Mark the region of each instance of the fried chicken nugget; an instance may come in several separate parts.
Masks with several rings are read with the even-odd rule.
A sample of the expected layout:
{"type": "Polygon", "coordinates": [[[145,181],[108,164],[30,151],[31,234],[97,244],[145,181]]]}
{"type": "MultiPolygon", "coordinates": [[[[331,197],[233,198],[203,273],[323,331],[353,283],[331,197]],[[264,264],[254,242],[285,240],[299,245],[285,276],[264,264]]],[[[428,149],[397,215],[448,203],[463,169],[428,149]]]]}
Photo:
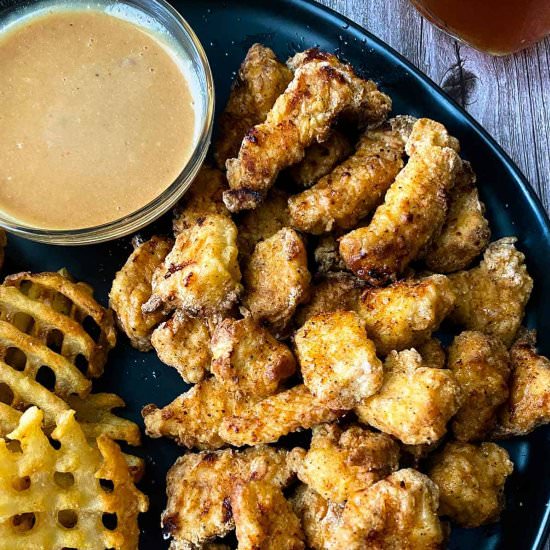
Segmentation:
{"type": "Polygon", "coordinates": [[[212,354],[212,372],[228,391],[253,396],[258,399],[274,394],[277,390],[281,381],[292,375],[296,368],[296,362],[292,353],[286,345],[276,340],[267,329],[260,326],[250,316],[240,320],[226,319],[217,326],[213,333],[211,342],[212,354]]]}
{"type": "Polygon", "coordinates": [[[423,367],[421,356],[414,349],[399,352],[393,351],[388,356],[384,365],[385,369],[384,384],[379,392],[355,408],[359,420],[397,438],[405,444],[412,445],[435,442],[445,434],[447,423],[457,411],[461,403],[461,395],[460,388],[453,375],[449,370],[423,367]]]}
{"type": "Polygon", "coordinates": [[[370,486],[398,469],[399,453],[399,446],[389,435],[377,433],[358,426],[351,426],[345,430],[333,424],[317,426],[313,430],[313,435],[310,448],[297,471],[299,479],[308,485],[326,499],[338,503],[345,503],[354,493],[370,486]]]}
{"type": "Polygon", "coordinates": [[[280,488],[269,482],[252,480],[248,482],[237,481],[231,493],[231,507],[235,523],[239,550],[301,550],[305,549],[304,536],[300,521],[294,512],[291,505],[284,496],[280,488]]]}
{"type": "Polygon", "coordinates": [[[312,297],[308,303],[299,307],[295,316],[296,325],[301,326],[309,319],[317,314],[333,312],[338,310],[353,311],[357,310],[359,302],[359,298],[364,287],[364,282],[348,273],[341,272],[339,273],[329,273],[316,284],[312,286],[310,293],[312,297]]]}
{"type": "Polygon", "coordinates": [[[321,143],[327,139],[332,126],[339,114],[350,110],[361,111],[371,123],[380,123],[391,109],[391,99],[379,91],[374,83],[357,77],[351,67],[342,63],[333,55],[312,49],[295,55],[289,62],[290,67],[295,69],[294,76],[290,84],[275,102],[264,123],[254,126],[244,138],[237,158],[229,159],[226,164],[230,191],[224,192],[224,201],[229,210],[233,212],[256,207],[263,199],[281,170],[302,160],[306,149],[316,141],[321,143]]]}
{"type": "Polygon", "coordinates": [[[328,548],[334,549],[361,550],[433,550],[442,548],[445,537],[445,533],[437,515],[438,503],[438,488],[428,477],[413,469],[401,469],[370,487],[356,493],[348,500],[342,514],[341,524],[334,529],[328,548]]]}
{"type": "Polygon", "coordinates": [[[294,339],[297,355],[305,385],[318,400],[335,409],[350,409],[378,391],[383,383],[383,363],[377,357],[374,343],[367,338],[364,323],[356,313],[349,311],[336,311],[331,313],[324,313],[313,316],[296,332],[294,339]]]}
{"type": "Polygon", "coordinates": [[[152,312],[161,309],[167,310],[180,309],[192,316],[208,317],[222,314],[228,311],[238,298],[242,288],[240,284],[241,275],[237,259],[238,253],[236,241],[237,237],[237,230],[234,224],[228,217],[220,215],[208,215],[198,220],[190,229],[179,234],[172,249],[161,266],[155,272],[152,282],[153,294],[149,300],[143,307],[144,312],[152,312]]]}
{"type": "Polygon", "coordinates": [[[246,405],[238,395],[228,392],[222,384],[215,378],[211,377],[203,380],[195,385],[189,390],[161,409],[153,404],[146,405],[142,411],[147,435],[152,438],[171,437],[178,445],[203,450],[210,450],[222,448],[226,444],[219,432],[220,426],[224,418],[237,413],[246,405]]]}
{"type": "Polygon", "coordinates": [[[240,257],[247,261],[253,252],[256,245],[260,242],[266,240],[285,227],[290,227],[290,218],[288,210],[288,194],[281,190],[272,188],[267,196],[266,200],[253,210],[245,212],[238,224],[238,245],[240,257]]]}
{"type": "Polygon", "coordinates": [[[342,272],[347,270],[347,267],[339,252],[339,244],[336,236],[332,234],[323,235],[318,241],[314,251],[314,258],[318,273],[342,272]]]}
{"type": "Polygon", "coordinates": [[[302,384],[262,400],[245,408],[232,416],[226,416],[222,421],[219,433],[226,442],[235,446],[254,445],[274,442],[284,435],[303,429],[308,429],[318,424],[336,420],[344,412],[331,410],[312,395],[306,387],[302,384]]]}
{"type": "Polygon", "coordinates": [[[214,168],[204,164],[199,171],[183,198],[174,210],[173,231],[176,236],[183,231],[189,229],[197,223],[199,219],[212,214],[224,215],[229,216],[229,213],[222,200],[222,194],[228,187],[227,181],[223,172],[214,168]]]}
{"type": "Polygon", "coordinates": [[[492,436],[499,437],[506,437],[524,435],[532,431],[537,427],[550,422],[550,360],[537,353],[535,345],[536,336],[534,331],[528,331],[515,342],[510,351],[512,372],[509,384],[510,394],[507,402],[500,412],[498,425],[492,436]]]}
{"type": "Polygon", "coordinates": [[[260,446],[239,452],[229,449],[212,452],[189,453],[179,458],[167,473],[167,506],[162,515],[162,526],[164,535],[172,537],[171,548],[193,548],[216,538],[224,536],[235,528],[231,506],[231,495],[234,485],[240,481],[245,483],[253,479],[259,482],[272,483],[275,487],[284,488],[293,476],[286,463],[288,451],[281,449],[276,449],[265,446],[260,446]]]}
{"type": "Polygon", "coordinates": [[[501,339],[508,348],[512,344],[523,319],[526,305],[532,290],[533,282],[527,271],[525,264],[525,256],[515,248],[516,237],[507,237],[491,243],[486,250],[480,265],[469,270],[449,275],[456,297],[455,307],[449,316],[453,321],[469,330],[479,331],[501,339]]]}
{"type": "Polygon", "coordinates": [[[227,159],[236,157],[244,136],[250,128],[264,121],[276,100],[283,92],[292,79],[292,71],[277,59],[276,55],[271,49],[257,43],[252,45],[240,67],[237,77],[234,83],[226,106],[219,118],[217,135],[214,146],[214,155],[218,167],[223,170],[227,159]]]}
{"type": "Polygon", "coordinates": [[[507,400],[509,394],[508,385],[510,370],[508,353],[505,347],[498,339],[479,332],[465,331],[455,338],[449,349],[449,358],[448,367],[453,373],[462,391],[464,401],[452,422],[452,430],[456,438],[460,441],[478,441],[484,439],[495,426],[498,407],[507,400]]]}
{"type": "Polygon", "coordinates": [[[403,157],[405,145],[400,135],[388,125],[379,129],[366,131],[359,140],[354,153],[331,172],[322,178],[312,187],[289,199],[289,207],[292,226],[301,231],[314,234],[320,234],[336,230],[347,230],[353,227],[382,201],[385,193],[403,167],[403,157]]]}
{"type": "Polygon", "coordinates": [[[440,501],[439,515],[448,517],[460,526],[471,528],[498,521],[500,514],[504,507],[504,486],[506,479],[513,471],[513,465],[506,450],[493,443],[483,443],[479,446],[460,442],[451,442],[433,457],[429,476],[439,489],[440,501]]]}
{"type": "Polygon", "coordinates": [[[423,366],[431,368],[437,368],[444,369],[447,361],[445,352],[440,342],[435,338],[431,338],[415,348],[422,358],[423,366]]]}
{"type": "Polygon", "coordinates": [[[141,351],[147,351],[151,349],[151,334],[155,326],[161,322],[165,316],[161,311],[150,313],[143,313],[142,306],[150,299],[152,291],[151,283],[154,272],[163,262],[173,245],[173,241],[169,238],[154,236],[148,241],[140,243],[134,239],[134,250],[124,265],[117,273],[113,281],[109,297],[110,307],[114,310],[119,326],[128,337],[132,346],[141,351]]]}
{"type": "Polygon", "coordinates": [[[358,313],[365,321],[367,333],[374,342],[378,353],[385,355],[394,350],[398,351],[420,345],[426,342],[453,308],[455,298],[452,285],[445,275],[434,275],[418,280],[406,280],[395,283],[385,288],[366,289],[359,302],[358,313]]]}
{"type": "Polygon", "coordinates": [[[252,255],[244,268],[243,279],[245,290],[242,303],[255,320],[265,323],[277,333],[282,333],[294,314],[297,306],[307,300],[311,277],[307,265],[307,254],[303,241],[293,229],[283,228],[271,237],[257,244],[252,255]]]}
{"type": "Polygon", "coordinates": [[[295,513],[300,519],[305,536],[307,547],[313,550],[329,550],[329,546],[331,534],[340,523],[343,509],[343,506],[327,500],[320,495],[307,485],[302,484],[296,490],[290,501],[295,513]]]}
{"type": "Polygon", "coordinates": [[[321,143],[314,143],[305,151],[305,155],[302,161],[290,167],[289,174],[293,181],[298,185],[305,188],[310,187],[323,177],[330,173],[333,169],[353,152],[353,145],[349,138],[342,131],[335,130],[329,136],[327,140],[321,143]]]}
{"type": "Polygon", "coordinates": [[[434,239],[424,259],[427,267],[434,272],[443,273],[450,273],[467,268],[473,261],[485,249],[489,242],[491,233],[488,222],[484,215],[485,205],[480,201],[476,183],[476,176],[468,162],[463,161],[450,196],[449,209],[446,219],[440,234],[434,239]]]}
{"type": "Polygon", "coordinates": [[[411,261],[417,258],[439,232],[445,220],[448,207],[448,195],[454,184],[457,171],[461,165],[460,157],[452,147],[456,142],[441,124],[430,121],[429,130],[414,132],[424,123],[422,118],[414,125],[413,134],[420,134],[418,138],[407,142],[408,161],[386,193],[384,203],[377,208],[369,225],[346,234],[340,240],[340,253],[349,269],[373,285],[378,286],[393,280],[404,271],[411,261]]]}
{"type": "Polygon", "coordinates": [[[187,316],[180,311],[176,311],[172,317],[158,326],[153,332],[151,338],[151,343],[161,361],[177,370],[185,382],[192,383],[200,382],[209,370],[211,358],[210,343],[210,334],[207,324],[204,320],[187,316]]]}

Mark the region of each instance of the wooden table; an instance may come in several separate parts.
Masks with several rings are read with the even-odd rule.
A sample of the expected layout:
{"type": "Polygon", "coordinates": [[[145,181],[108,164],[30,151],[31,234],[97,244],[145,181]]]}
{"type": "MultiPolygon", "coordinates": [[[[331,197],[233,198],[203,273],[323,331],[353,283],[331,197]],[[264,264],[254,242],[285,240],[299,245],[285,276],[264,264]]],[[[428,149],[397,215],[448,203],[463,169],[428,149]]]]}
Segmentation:
{"type": "Polygon", "coordinates": [[[531,183],[541,199],[546,209],[550,212],[550,38],[520,53],[502,58],[497,58],[481,53],[455,40],[433,26],[420,16],[407,0],[319,0],[323,4],[328,6],[350,18],[383,40],[403,55],[441,86],[469,111],[492,135],[512,157],[531,183]]]}

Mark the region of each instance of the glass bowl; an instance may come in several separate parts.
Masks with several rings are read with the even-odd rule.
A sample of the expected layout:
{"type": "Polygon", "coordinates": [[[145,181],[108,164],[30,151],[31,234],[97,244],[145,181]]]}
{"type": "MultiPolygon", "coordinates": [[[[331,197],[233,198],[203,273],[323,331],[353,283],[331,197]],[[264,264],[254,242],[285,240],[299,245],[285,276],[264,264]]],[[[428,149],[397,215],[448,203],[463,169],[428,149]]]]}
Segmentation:
{"type": "Polygon", "coordinates": [[[163,0],[99,0],[92,2],[85,0],[71,0],[69,4],[58,0],[4,0],[0,5],[0,32],[26,19],[55,9],[100,10],[138,25],[160,38],[182,62],[187,59],[189,85],[194,91],[196,125],[194,147],[189,159],[179,175],[158,197],[131,214],[104,224],[88,228],[51,230],[31,226],[17,221],[3,213],[0,204],[0,226],[12,233],[39,242],[62,245],[80,245],[93,244],[118,238],[136,231],[152,222],[173,206],[189,187],[201,166],[209,148],[212,133],[215,97],[212,73],[203,47],[191,27],[175,9],[163,0]]]}

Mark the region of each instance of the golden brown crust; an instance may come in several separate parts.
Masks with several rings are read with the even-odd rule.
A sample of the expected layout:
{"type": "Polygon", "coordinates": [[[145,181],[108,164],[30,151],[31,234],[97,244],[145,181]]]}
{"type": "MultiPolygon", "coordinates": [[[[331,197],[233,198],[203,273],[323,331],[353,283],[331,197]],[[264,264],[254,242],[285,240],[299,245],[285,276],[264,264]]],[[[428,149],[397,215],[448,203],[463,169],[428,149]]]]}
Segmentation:
{"type": "Polygon", "coordinates": [[[203,164],[198,173],[183,197],[174,210],[173,231],[176,236],[183,231],[189,229],[195,225],[199,219],[212,214],[225,215],[229,216],[229,213],[223,202],[222,197],[223,193],[228,187],[227,181],[223,172],[207,165],[203,164]]]}
{"type": "Polygon", "coordinates": [[[210,349],[210,334],[207,324],[204,320],[189,317],[177,310],[172,317],[158,326],[151,335],[151,342],[160,360],[166,364],[175,368],[187,383],[198,383],[204,378],[210,367],[211,354],[210,349]]]}
{"type": "Polygon", "coordinates": [[[499,437],[507,437],[527,434],[539,426],[550,422],[550,360],[537,353],[535,345],[535,332],[531,331],[522,335],[511,348],[510,352],[512,371],[509,384],[510,394],[507,402],[500,412],[498,425],[492,436],[499,437]]]}
{"type": "Polygon", "coordinates": [[[437,338],[431,338],[415,348],[422,358],[423,366],[431,368],[445,368],[447,360],[445,351],[437,338]]]}
{"type": "Polygon", "coordinates": [[[450,195],[449,210],[440,234],[435,238],[424,259],[427,267],[434,272],[443,273],[450,273],[467,268],[481,253],[486,247],[489,242],[491,233],[488,222],[484,215],[485,206],[479,199],[478,191],[475,183],[476,177],[469,163],[463,161],[462,166],[450,195]]]}
{"type": "Polygon", "coordinates": [[[288,196],[285,192],[275,188],[272,188],[265,199],[256,209],[245,212],[238,223],[238,245],[240,258],[246,261],[253,252],[256,245],[260,242],[266,240],[285,227],[289,227],[288,196]]]}
{"type": "Polygon", "coordinates": [[[154,236],[149,240],[137,245],[122,268],[117,272],[110,291],[109,297],[110,307],[114,310],[119,326],[128,337],[133,347],[141,351],[147,351],[151,349],[151,334],[153,330],[165,317],[163,312],[143,313],[142,308],[143,304],[149,300],[152,292],[151,283],[154,271],[160,266],[172,247],[173,242],[170,238],[154,236]]]}
{"type": "MultiPolygon", "coordinates": [[[[444,222],[448,206],[448,194],[454,184],[456,172],[461,162],[456,152],[448,146],[442,147],[427,142],[416,148],[410,157],[408,162],[388,190],[383,204],[377,208],[369,225],[346,234],[340,241],[340,253],[349,269],[373,285],[381,285],[393,280],[404,271],[410,262],[416,258],[438,233],[444,222]]],[[[445,142],[451,139],[442,125],[437,125],[441,140],[445,142]]]]}
{"type": "Polygon", "coordinates": [[[394,473],[370,487],[356,493],[348,500],[342,513],[341,524],[334,529],[328,548],[352,550],[362,550],[366,548],[374,550],[434,550],[443,548],[445,534],[437,515],[438,503],[438,490],[435,484],[426,476],[412,469],[403,469],[394,473]]]}
{"type": "Polygon", "coordinates": [[[311,300],[297,310],[295,317],[296,326],[301,326],[310,318],[315,315],[322,313],[329,313],[337,310],[356,311],[359,304],[359,298],[364,287],[364,282],[349,273],[341,272],[329,273],[322,279],[311,287],[311,300]]]}
{"type": "Polygon", "coordinates": [[[241,289],[240,281],[241,275],[237,259],[237,230],[234,224],[228,217],[219,215],[209,215],[200,219],[190,229],[179,234],[171,251],[166,257],[164,262],[155,272],[152,283],[153,293],[150,299],[143,307],[145,312],[179,309],[192,316],[210,317],[220,315],[228,311],[236,301],[241,289]]]}
{"type": "Polygon", "coordinates": [[[365,290],[359,302],[358,314],[366,321],[367,334],[375,343],[378,353],[385,355],[394,350],[400,351],[407,348],[419,346],[426,342],[452,309],[455,299],[449,279],[443,275],[433,275],[419,280],[408,280],[397,282],[385,288],[365,290]]]}
{"type": "Polygon", "coordinates": [[[447,423],[459,408],[461,396],[460,389],[452,373],[445,369],[424,368],[420,354],[414,350],[406,350],[399,353],[392,351],[385,361],[384,385],[377,394],[367,399],[355,409],[359,420],[397,438],[405,444],[414,445],[436,442],[445,434],[447,423]]]}
{"type": "Polygon", "coordinates": [[[463,402],[451,425],[454,436],[460,441],[482,441],[495,426],[497,409],[508,397],[508,381],[510,370],[508,353],[504,345],[496,338],[488,336],[478,332],[464,332],[455,338],[449,349],[449,356],[448,367],[454,374],[463,394],[463,402]]]}
{"type": "Polygon", "coordinates": [[[307,255],[305,247],[301,238],[293,229],[284,228],[271,237],[257,244],[252,255],[246,265],[243,272],[243,283],[245,287],[245,293],[241,302],[246,307],[254,319],[265,323],[278,333],[282,333],[299,305],[307,300],[311,276],[307,267],[307,255]]]}
{"type": "Polygon", "coordinates": [[[242,64],[229,96],[225,109],[219,117],[217,134],[214,146],[214,154],[217,165],[220,169],[225,169],[226,160],[237,156],[243,138],[249,129],[264,121],[266,117],[279,95],[283,93],[292,78],[292,71],[277,59],[276,55],[271,49],[259,44],[252,44],[242,64]]]}
{"type": "Polygon", "coordinates": [[[240,320],[226,319],[217,326],[212,335],[212,363],[211,370],[216,377],[224,386],[229,391],[246,395],[253,395],[256,400],[274,394],[277,390],[281,381],[292,375],[296,368],[296,362],[293,355],[286,345],[278,341],[270,334],[268,330],[258,325],[250,316],[240,320]]]}
{"type": "Polygon", "coordinates": [[[213,452],[189,453],[179,458],[167,473],[167,492],[168,500],[166,509],[162,515],[162,524],[164,535],[173,537],[172,548],[193,548],[217,537],[222,537],[235,528],[231,504],[231,493],[236,483],[254,480],[271,484],[282,489],[292,478],[286,462],[287,450],[277,450],[263,445],[240,452],[229,449],[213,452]]]}
{"type": "Polygon", "coordinates": [[[306,149],[304,159],[297,164],[290,167],[289,172],[290,176],[296,184],[302,187],[310,187],[323,177],[330,173],[336,166],[347,158],[353,151],[353,145],[349,138],[339,130],[335,130],[330,135],[327,140],[321,143],[314,143],[306,149]]]}
{"type": "Polygon", "coordinates": [[[350,67],[341,63],[334,55],[312,50],[308,50],[290,59],[289,64],[295,70],[293,79],[285,91],[277,100],[268,114],[265,122],[255,126],[245,135],[237,158],[229,159],[226,164],[230,191],[224,193],[224,202],[231,212],[253,208],[261,202],[281,170],[302,160],[306,149],[316,141],[321,142],[326,139],[337,116],[347,110],[363,110],[372,121],[384,119],[391,106],[390,98],[378,91],[374,83],[358,78],[350,67]]]}
{"type": "Polygon", "coordinates": [[[398,468],[399,446],[389,435],[374,432],[358,426],[351,426],[344,430],[333,424],[317,426],[313,430],[313,435],[310,447],[297,471],[299,479],[308,485],[326,499],[338,503],[344,503],[356,492],[366,488],[390,474],[398,468]]]}
{"type": "Polygon", "coordinates": [[[269,482],[252,480],[248,482],[238,481],[235,484],[231,493],[231,506],[235,523],[239,550],[301,550],[305,549],[304,536],[300,523],[290,504],[284,496],[280,488],[269,482]]]}
{"type": "Polygon", "coordinates": [[[399,134],[388,125],[379,129],[366,131],[361,137],[353,154],[309,189],[288,199],[292,227],[307,233],[320,234],[335,230],[347,230],[353,227],[382,201],[385,193],[403,166],[404,143],[399,134]]]}
{"type": "Polygon", "coordinates": [[[310,428],[318,424],[335,421],[343,411],[333,411],[318,401],[307,389],[304,385],[298,385],[247,407],[233,416],[227,416],[222,422],[219,433],[225,441],[235,446],[252,445],[275,442],[281,437],[292,432],[310,428]]]}
{"type": "Polygon", "coordinates": [[[516,237],[506,237],[490,244],[486,251],[479,266],[449,276],[456,296],[455,308],[450,316],[452,320],[466,329],[478,331],[500,338],[508,347],[512,344],[523,319],[526,304],[531,294],[533,282],[526,269],[524,255],[515,248],[516,237]]]}
{"type": "Polygon", "coordinates": [[[506,478],[513,472],[513,465],[506,450],[493,443],[483,443],[479,446],[466,443],[452,442],[446,445],[442,451],[434,455],[429,475],[439,488],[440,502],[439,514],[443,516],[447,516],[458,525],[471,528],[498,521],[500,514],[504,507],[503,491],[506,478]]]}
{"type": "Polygon", "coordinates": [[[382,363],[376,355],[376,350],[373,342],[367,338],[363,321],[356,313],[349,311],[336,311],[329,313],[322,313],[312,317],[295,333],[294,340],[297,354],[305,386],[320,401],[335,409],[350,409],[378,391],[383,383],[383,370],[382,363]]]}

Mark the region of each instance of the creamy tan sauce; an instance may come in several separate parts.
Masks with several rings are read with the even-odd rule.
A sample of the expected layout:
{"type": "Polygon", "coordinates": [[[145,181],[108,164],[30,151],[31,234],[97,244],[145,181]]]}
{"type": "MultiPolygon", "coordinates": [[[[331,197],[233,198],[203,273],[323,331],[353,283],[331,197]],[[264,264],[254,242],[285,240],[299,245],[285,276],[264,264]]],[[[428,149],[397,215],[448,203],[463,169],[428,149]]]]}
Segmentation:
{"type": "Polygon", "coordinates": [[[59,11],[34,18],[0,35],[0,210],[21,222],[48,229],[75,229],[103,224],[125,216],[146,205],[168,187],[180,173],[192,153],[195,120],[193,100],[187,81],[180,67],[162,43],[138,26],[98,11],[59,11]]]}

